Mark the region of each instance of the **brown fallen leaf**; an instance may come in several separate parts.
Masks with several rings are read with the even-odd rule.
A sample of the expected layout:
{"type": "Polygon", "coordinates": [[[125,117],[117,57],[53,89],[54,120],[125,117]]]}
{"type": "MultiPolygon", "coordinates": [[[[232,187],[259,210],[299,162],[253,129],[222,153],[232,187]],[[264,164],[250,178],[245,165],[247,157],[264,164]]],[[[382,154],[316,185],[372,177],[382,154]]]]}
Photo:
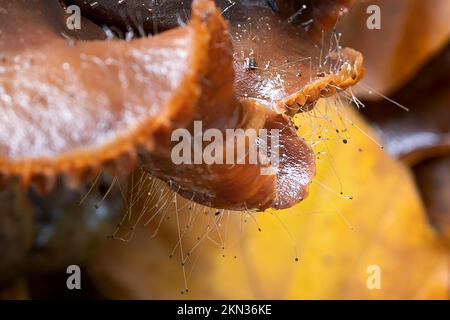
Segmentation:
{"type": "Polygon", "coordinates": [[[368,95],[371,89],[386,95],[390,94],[398,89],[420,69],[427,61],[441,50],[448,43],[450,36],[450,25],[447,20],[450,15],[450,2],[445,0],[424,1],[420,0],[377,0],[373,1],[357,1],[347,15],[343,16],[337,30],[342,33],[342,45],[348,45],[362,52],[365,58],[367,71],[364,83],[371,88],[361,87],[354,90],[358,95],[370,99],[380,99],[375,95],[368,95]],[[366,12],[369,5],[376,5],[380,7],[381,23],[381,30],[371,30],[367,28],[366,23],[370,15],[366,12]]]}
{"type": "Polygon", "coordinates": [[[413,79],[409,81],[399,90],[391,96],[391,101],[385,100],[365,102],[365,107],[361,110],[370,123],[379,131],[388,152],[392,155],[401,159],[410,166],[414,165],[430,157],[450,154],[450,110],[449,106],[450,94],[448,88],[450,81],[450,44],[438,55],[424,66],[413,79]],[[408,109],[407,111],[399,106],[393,105],[392,101],[408,109]]]}
{"type": "Polygon", "coordinates": [[[443,237],[447,244],[450,245],[450,161],[450,156],[442,156],[444,157],[430,158],[418,164],[413,168],[418,186],[421,193],[428,212],[430,222],[443,237]]]}

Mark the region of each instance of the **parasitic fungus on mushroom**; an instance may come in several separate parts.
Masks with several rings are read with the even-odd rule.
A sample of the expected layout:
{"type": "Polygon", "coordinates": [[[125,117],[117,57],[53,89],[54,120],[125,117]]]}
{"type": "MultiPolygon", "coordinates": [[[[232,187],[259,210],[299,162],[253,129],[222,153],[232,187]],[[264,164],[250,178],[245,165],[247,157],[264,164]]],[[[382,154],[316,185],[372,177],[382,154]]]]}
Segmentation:
{"type": "MultiPolygon", "coordinates": [[[[100,170],[111,170],[114,174],[125,175],[138,166],[168,183],[175,191],[192,200],[213,207],[240,210],[290,207],[306,197],[308,186],[315,172],[314,155],[307,143],[298,135],[290,117],[312,107],[317,99],[331,95],[356,83],[363,75],[362,55],[354,50],[334,45],[324,46],[302,26],[287,18],[285,2],[262,1],[218,2],[219,10],[213,1],[201,0],[191,1],[162,1],[158,8],[145,7],[146,1],[133,1],[112,5],[112,1],[97,1],[94,7],[87,1],[70,1],[80,5],[87,18],[86,29],[74,33],[67,30],[65,12],[59,1],[22,0],[12,1],[0,0],[0,9],[9,13],[0,20],[0,47],[2,54],[0,67],[0,181],[7,184],[10,178],[19,178],[24,186],[33,185],[44,193],[55,188],[55,182],[62,176],[68,185],[77,185],[100,170]],[[276,167],[271,164],[175,164],[171,159],[171,135],[174,130],[183,128],[193,132],[194,121],[201,121],[204,129],[214,128],[224,133],[228,129],[278,130],[280,136],[276,146],[281,157],[276,167]],[[123,28],[130,27],[141,35],[151,33],[155,36],[113,41],[103,39],[102,28],[106,23],[123,28]],[[135,13],[129,17],[139,18],[131,21],[123,18],[123,12],[135,13]],[[18,19],[27,21],[23,28],[16,29],[18,19]],[[269,168],[270,174],[261,175],[261,167],[269,168]],[[164,13],[159,19],[155,11],[164,13]],[[250,68],[245,64],[251,60],[250,68]]],[[[224,154],[234,152],[236,147],[223,149],[224,154]]],[[[245,151],[254,141],[248,141],[245,151]]]]}

